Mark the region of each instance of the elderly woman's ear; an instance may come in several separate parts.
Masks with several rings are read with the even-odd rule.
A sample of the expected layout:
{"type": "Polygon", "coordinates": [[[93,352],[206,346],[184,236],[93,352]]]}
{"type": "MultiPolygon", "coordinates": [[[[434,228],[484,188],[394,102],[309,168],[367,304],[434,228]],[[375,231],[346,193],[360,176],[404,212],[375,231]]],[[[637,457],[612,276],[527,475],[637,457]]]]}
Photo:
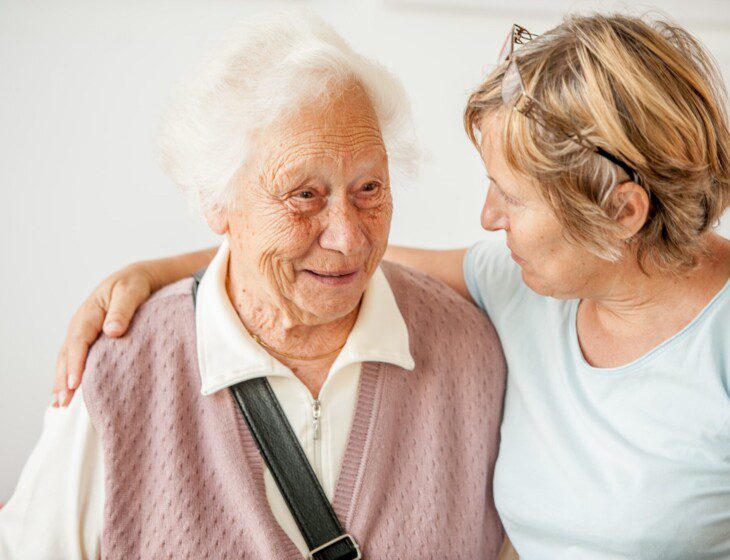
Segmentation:
{"type": "Polygon", "coordinates": [[[228,217],[226,209],[218,205],[206,211],[205,212],[205,218],[211,230],[215,233],[221,235],[225,235],[228,231],[229,228],[228,217]]]}
{"type": "Polygon", "coordinates": [[[617,185],[612,196],[612,204],[615,209],[614,214],[616,220],[622,227],[621,239],[626,240],[631,238],[642,229],[647,220],[650,204],[648,193],[643,187],[632,181],[627,181],[617,185]]]}

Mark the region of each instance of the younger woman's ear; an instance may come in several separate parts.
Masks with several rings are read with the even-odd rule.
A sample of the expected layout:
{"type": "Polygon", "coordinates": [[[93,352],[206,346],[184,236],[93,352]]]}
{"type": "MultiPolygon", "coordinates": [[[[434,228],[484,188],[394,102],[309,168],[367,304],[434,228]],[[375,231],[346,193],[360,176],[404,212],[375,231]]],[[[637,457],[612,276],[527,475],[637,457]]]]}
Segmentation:
{"type": "Polygon", "coordinates": [[[631,181],[627,181],[616,186],[611,196],[614,219],[622,226],[623,232],[620,237],[625,240],[628,240],[641,230],[647,220],[650,207],[650,202],[648,194],[645,189],[636,183],[631,181]]]}

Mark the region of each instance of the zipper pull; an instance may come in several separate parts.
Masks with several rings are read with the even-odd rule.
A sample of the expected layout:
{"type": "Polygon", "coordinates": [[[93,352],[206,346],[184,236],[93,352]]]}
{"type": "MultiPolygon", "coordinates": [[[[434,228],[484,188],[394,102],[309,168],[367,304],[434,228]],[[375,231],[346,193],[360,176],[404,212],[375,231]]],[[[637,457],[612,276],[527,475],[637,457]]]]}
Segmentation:
{"type": "Polygon", "coordinates": [[[319,439],[320,426],[321,404],[318,399],[314,399],[312,406],[313,419],[313,423],[314,441],[319,439]]]}

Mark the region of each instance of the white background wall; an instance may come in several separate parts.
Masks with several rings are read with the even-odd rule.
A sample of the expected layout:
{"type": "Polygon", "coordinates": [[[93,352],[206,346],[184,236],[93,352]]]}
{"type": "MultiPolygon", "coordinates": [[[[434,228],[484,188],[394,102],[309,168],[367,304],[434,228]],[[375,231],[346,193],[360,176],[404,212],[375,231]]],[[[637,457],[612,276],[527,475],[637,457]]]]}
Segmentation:
{"type": "MultiPolygon", "coordinates": [[[[479,214],[486,187],[483,168],[462,131],[461,116],[466,95],[492,65],[509,26],[515,21],[538,33],[558,23],[562,13],[576,9],[628,9],[637,14],[647,10],[648,4],[601,2],[538,1],[500,2],[493,0],[433,1],[401,0],[265,2],[221,0],[140,1],[0,0],[0,500],[7,500],[41,429],[43,412],[49,401],[56,354],[71,314],[95,284],[113,270],[130,261],[210,246],[217,240],[198,219],[191,217],[178,193],[153,163],[150,143],[156,120],[177,82],[193,68],[209,46],[232,21],[271,6],[308,5],[325,17],[359,50],[383,62],[402,78],[412,99],[419,135],[431,155],[414,185],[396,185],[392,242],[430,247],[464,246],[480,238],[479,214]]],[[[673,0],[653,4],[696,32],[718,59],[726,77],[730,75],[730,2],[723,0],[673,0]]],[[[730,234],[727,215],[721,231],[730,234]]]]}

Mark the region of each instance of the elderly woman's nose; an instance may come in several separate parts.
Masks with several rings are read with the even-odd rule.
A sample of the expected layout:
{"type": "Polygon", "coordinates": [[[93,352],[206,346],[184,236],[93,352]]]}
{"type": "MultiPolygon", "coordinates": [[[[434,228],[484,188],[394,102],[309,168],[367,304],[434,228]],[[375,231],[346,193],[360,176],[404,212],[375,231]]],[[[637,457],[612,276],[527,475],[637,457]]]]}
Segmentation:
{"type": "Polygon", "coordinates": [[[484,230],[495,231],[508,228],[509,222],[506,214],[498,197],[495,193],[495,189],[490,187],[487,194],[481,213],[481,224],[484,230]]]}
{"type": "Polygon", "coordinates": [[[324,249],[334,250],[346,255],[356,254],[367,249],[368,245],[368,239],[364,232],[362,220],[356,208],[332,208],[328,213],[325,226],[319,239],[320,246],[324,249]]]}

